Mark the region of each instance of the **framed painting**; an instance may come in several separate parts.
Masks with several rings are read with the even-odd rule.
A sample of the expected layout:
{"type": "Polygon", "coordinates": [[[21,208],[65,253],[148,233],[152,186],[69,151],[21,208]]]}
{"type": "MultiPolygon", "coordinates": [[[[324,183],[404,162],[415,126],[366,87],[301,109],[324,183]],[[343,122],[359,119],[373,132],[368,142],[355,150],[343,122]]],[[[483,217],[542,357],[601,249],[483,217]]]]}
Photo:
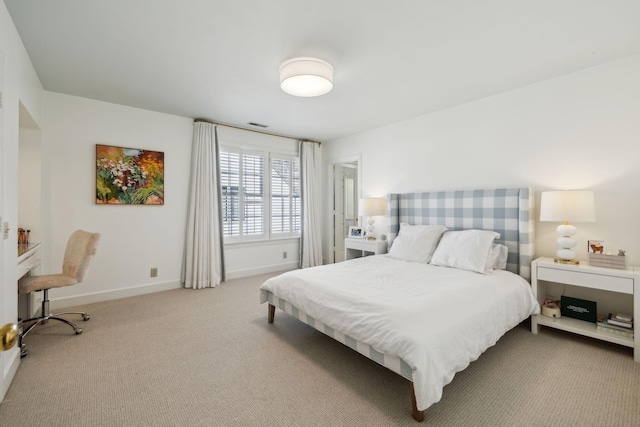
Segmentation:
{"type": "Polygon", "coordinates": [[[102,145],[96,144],[96,204],[164,205],[164,153],[150,150],[102,145]]]}

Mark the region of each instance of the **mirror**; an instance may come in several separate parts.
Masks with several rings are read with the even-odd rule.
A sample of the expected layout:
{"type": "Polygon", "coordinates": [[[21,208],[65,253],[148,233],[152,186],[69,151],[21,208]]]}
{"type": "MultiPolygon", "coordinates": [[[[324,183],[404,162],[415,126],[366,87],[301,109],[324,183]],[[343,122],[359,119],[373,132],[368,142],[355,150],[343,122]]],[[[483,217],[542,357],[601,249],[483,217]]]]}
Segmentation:
{"type": "Polygon", "coordinates": [[[351,177],[344,176],[344,196],[345,200],[344,205],[344,212],[345,220],[352,220],[356,219],[356,215],[355,208],[356,204],[355,187],[355,178],[351,177]]]}

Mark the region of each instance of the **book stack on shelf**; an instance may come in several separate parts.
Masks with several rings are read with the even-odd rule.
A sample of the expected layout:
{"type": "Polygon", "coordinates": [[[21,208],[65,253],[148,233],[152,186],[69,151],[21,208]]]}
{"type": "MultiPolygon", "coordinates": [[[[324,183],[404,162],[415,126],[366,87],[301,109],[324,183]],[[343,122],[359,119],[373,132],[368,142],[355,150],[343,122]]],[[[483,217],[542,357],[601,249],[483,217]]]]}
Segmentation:
{"type": "Polygon", "coordinates": [[[597,324],[597,330],[600,331],[624,336],[630,338],[634,338],[634,322],[632,316],[620,313],[610,313],[606,318],[599,316],[597,324]]]}

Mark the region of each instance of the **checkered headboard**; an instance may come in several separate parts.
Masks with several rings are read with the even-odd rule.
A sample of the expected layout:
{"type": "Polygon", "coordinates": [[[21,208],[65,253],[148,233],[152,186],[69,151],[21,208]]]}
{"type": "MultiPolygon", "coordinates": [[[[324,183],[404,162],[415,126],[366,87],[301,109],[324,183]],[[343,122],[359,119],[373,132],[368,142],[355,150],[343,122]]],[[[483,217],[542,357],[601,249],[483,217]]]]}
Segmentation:
{"type": "Polygon", "coordinates": [[[478,229],[495,231],[501,235],[495,242],[505,244],[508,248],[507,270],[517,273],[526,279],[530,279],[530,265],[534,251],[533,191],[528,188],[517,188],[513,189],[500,189],[430,192],[399,194],[389,194],[387,198],[389,231],[388,236],[389,248],[399,231],[400,222],[416,225],[441,224],[452,230],[478,229]]]}

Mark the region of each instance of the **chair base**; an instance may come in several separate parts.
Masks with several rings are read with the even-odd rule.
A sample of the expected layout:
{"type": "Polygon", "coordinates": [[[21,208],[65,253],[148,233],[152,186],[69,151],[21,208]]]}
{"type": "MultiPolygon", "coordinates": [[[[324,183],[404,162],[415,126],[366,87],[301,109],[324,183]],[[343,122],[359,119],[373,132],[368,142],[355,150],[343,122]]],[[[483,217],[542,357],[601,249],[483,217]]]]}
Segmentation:
{"type": "Polygon", "coordinates": [[[19,336],[19,347],[21,350],[21,358],[25,357],[30,352],[25,347],[23,340],[23,338],[39,324],[45,324],[50,320],[55,320],[66,324],[72,327],[76,335],[82,334],[83,330],[74,323],[58,316],[73,314],[81,315],[84,321],[88,321],[90,317],[86,312],[71,312],[49,313],[49,308],[48,289],[43,289],[43,299],[41,309],[41,315],[37,317],[32,318],[22,321],[23,325],[32,322],[19,336]]]}

